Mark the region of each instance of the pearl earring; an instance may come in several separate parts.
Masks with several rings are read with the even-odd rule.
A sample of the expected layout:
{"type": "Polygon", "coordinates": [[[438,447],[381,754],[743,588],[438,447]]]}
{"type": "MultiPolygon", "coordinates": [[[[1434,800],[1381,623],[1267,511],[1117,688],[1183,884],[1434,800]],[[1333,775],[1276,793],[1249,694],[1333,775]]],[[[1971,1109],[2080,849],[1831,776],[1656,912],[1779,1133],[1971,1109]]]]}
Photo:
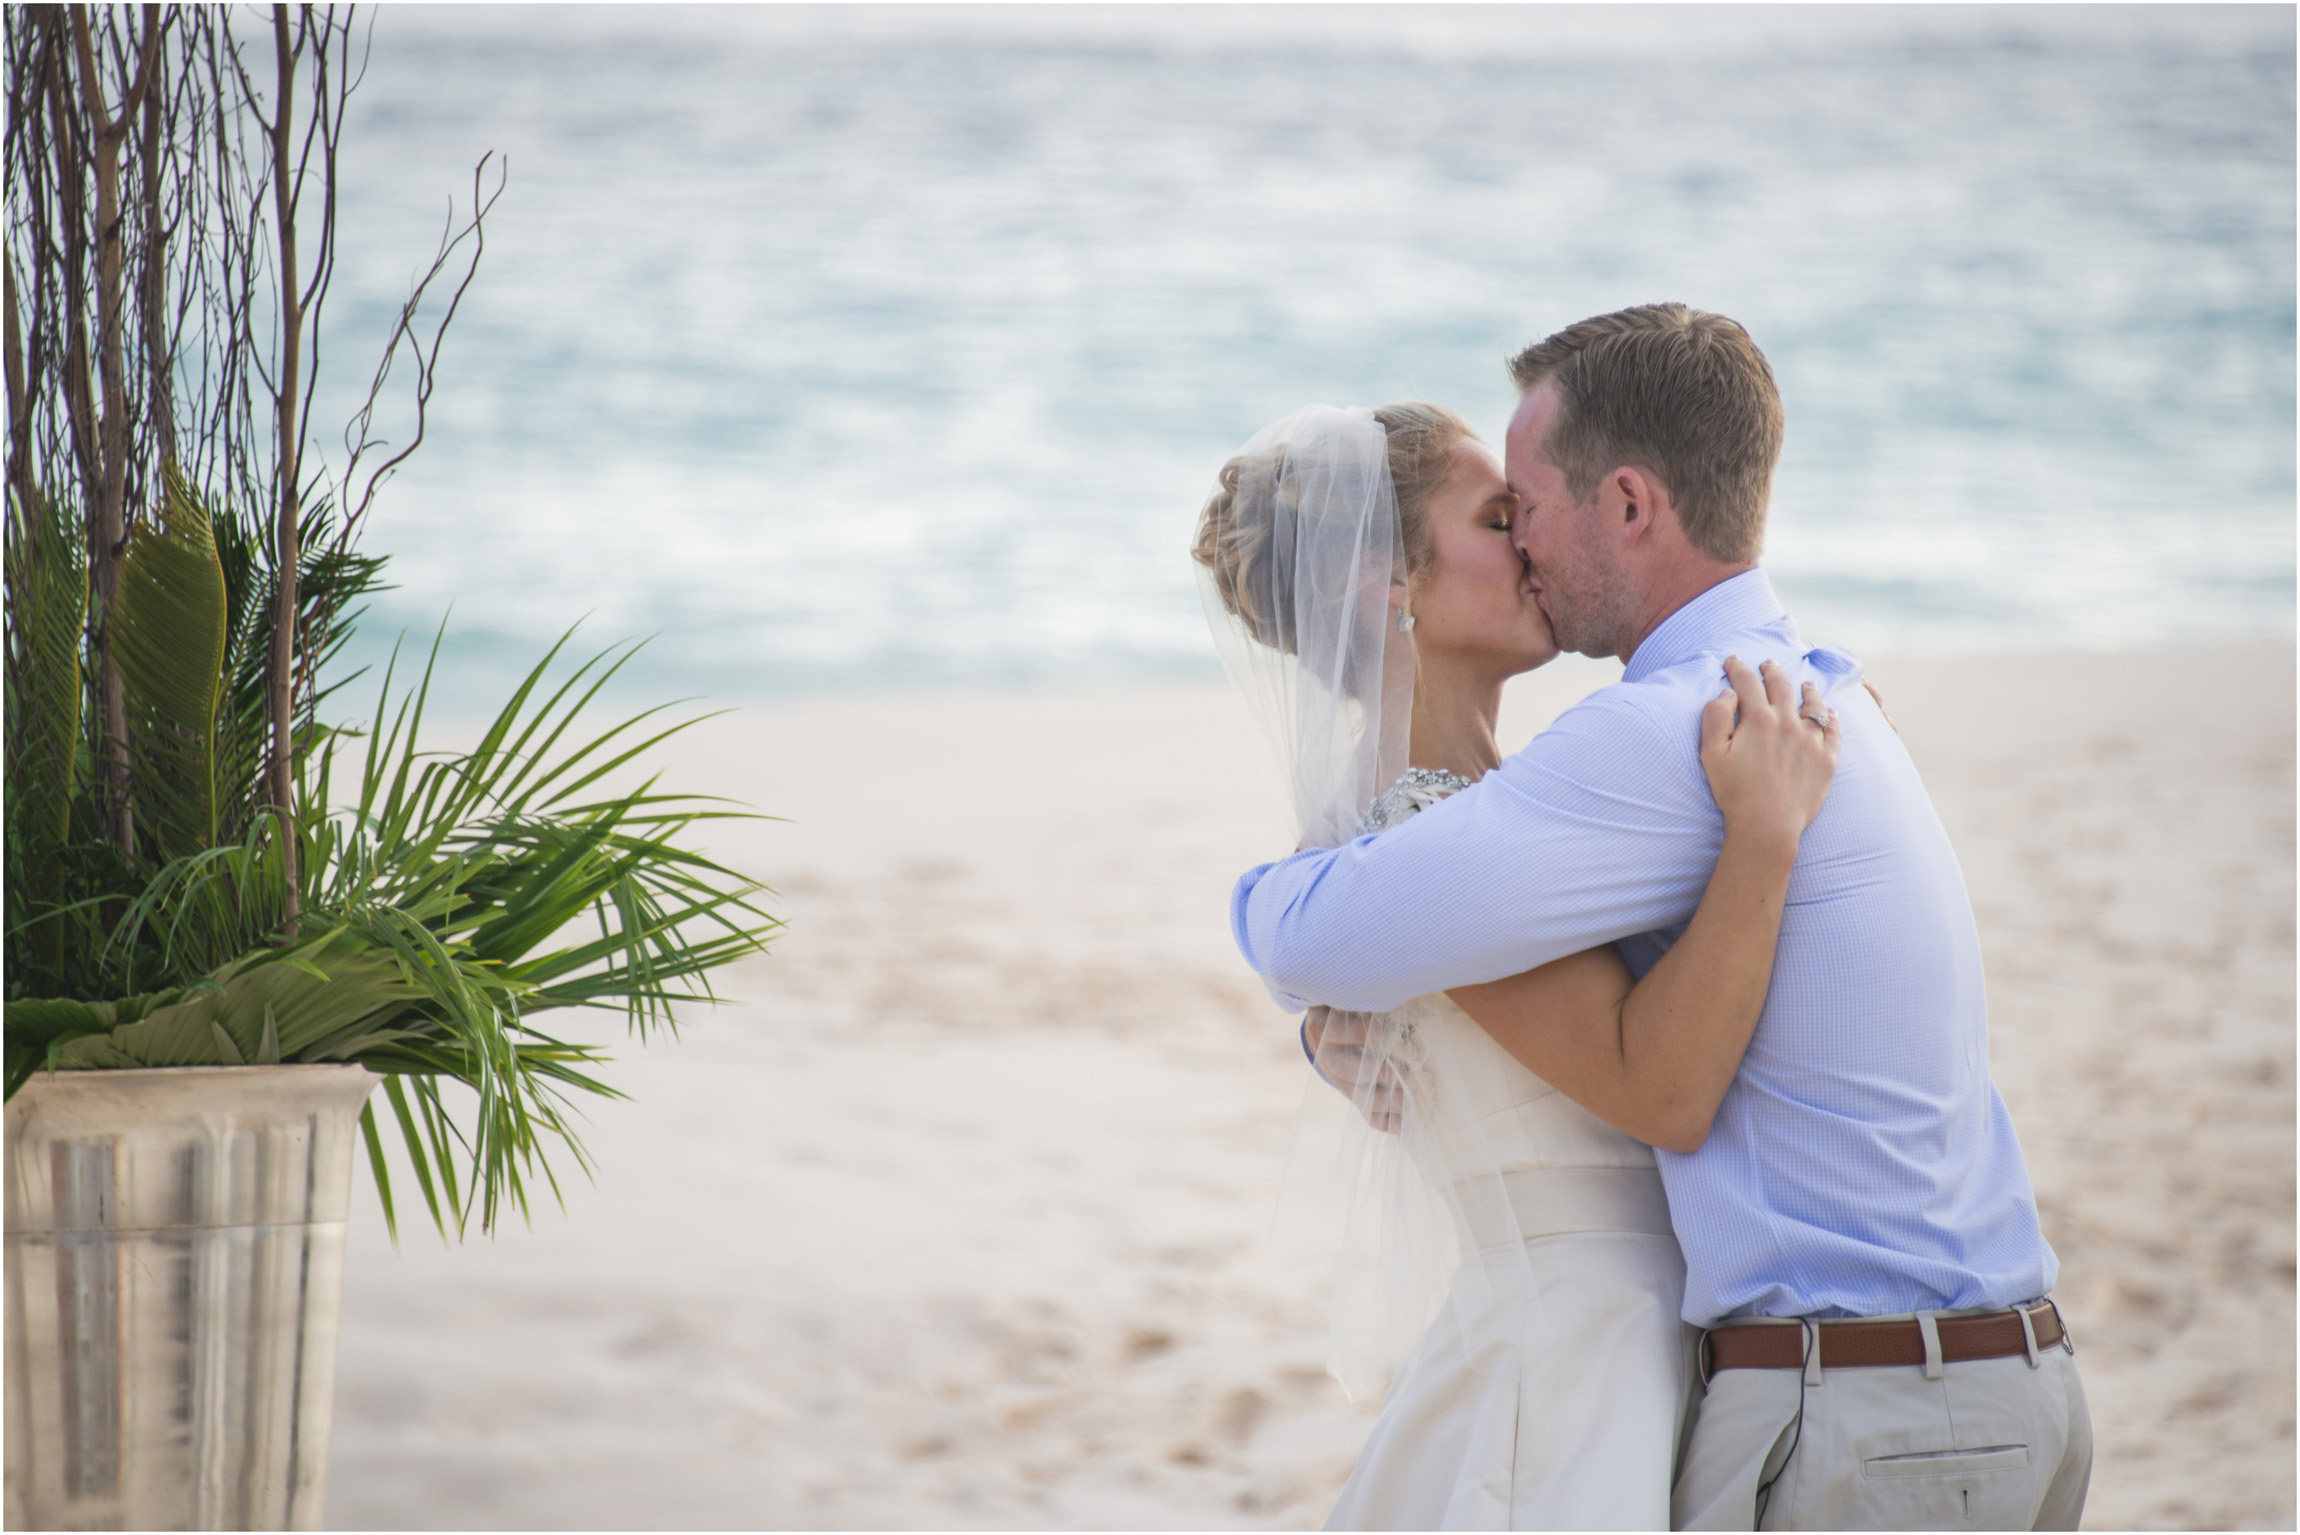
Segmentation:
{"type": "Polygon", "coordinates": [[[1414,615],[1407,609],[1401,606],[1397,621],[1397,628],[1400,633],[1409,633],[1413,630],[1416,621],[1414,615]]]}

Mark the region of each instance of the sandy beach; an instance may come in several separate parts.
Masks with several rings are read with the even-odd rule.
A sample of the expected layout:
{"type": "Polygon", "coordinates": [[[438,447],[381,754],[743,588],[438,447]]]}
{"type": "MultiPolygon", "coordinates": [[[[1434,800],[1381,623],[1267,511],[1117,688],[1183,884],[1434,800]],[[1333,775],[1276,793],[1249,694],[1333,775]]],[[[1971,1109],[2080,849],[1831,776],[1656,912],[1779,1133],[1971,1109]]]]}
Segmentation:
{"type": "MultiPolygon", "coordinates": [[[[694,1013],[678,1043],[621,1050],[609,1078],[633,1098],[591,1111],[597,1183],[570,1182],[566,1209],[452,1250],[415,1228],[395,1255],[372,1207],[356,1220],[345,1302],[328,1522],[336,1528],[1315,1527],[1373,1416],[1322,1373],[1325,1254],[1269,1231],[1305,1073],[1289,1027],[1233,953],[1222,918],[1234,875],[1284,848],[1274,781],[1227,692],[1199,687],[807,703],[746,710],[700,727],[663,764],[667,786],[728,795],[789,820],[729,826],[712,850],[774,885],[788,935],[724,980],[733,1004],[694,1013]]],[[[2099,1435],[2088,1528],[2291,1527],[2294,1520],[2294,654],[2266,650],[1871,664],[1963,859],[1989,965],[1993,1066],[2029,1157],[2099,1435]]],[[[1616,669],[1568,661],[1514,685],[1502,733],[1511,748],[1616,669]]]]}

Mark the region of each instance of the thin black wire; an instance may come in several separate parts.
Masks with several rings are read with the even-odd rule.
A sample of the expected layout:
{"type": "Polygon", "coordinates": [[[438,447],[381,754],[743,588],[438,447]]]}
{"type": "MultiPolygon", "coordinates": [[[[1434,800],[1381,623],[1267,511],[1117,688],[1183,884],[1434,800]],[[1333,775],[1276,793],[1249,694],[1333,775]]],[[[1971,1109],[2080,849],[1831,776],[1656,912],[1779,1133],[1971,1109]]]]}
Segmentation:
{"type": "Polygon", "coordinates": [[[1754,1528],[1762,1529],[1772,1489],[1791,1463],[1801,1438],[1802,1420],[1805,1408],[1806,1383],[1819,1338],[1817,1324],[1808,1328],[1801,1324],[1801,1331],[1804,1336],[1804,1352],[1801,1358],[1799,1377],[1799,1401],[1789,1448],[1773,1475],[1760,1483],[1756,1494],[1754,1528]]]}

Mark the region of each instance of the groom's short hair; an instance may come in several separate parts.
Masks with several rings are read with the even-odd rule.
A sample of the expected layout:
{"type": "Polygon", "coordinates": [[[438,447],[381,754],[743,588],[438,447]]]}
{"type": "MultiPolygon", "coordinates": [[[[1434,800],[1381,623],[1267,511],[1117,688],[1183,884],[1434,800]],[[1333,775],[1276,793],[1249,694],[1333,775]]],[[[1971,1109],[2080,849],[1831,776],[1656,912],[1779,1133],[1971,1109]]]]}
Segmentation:
{"type": "Polygon", "coordinates": [[[1563,472],[1572,495],[1584,501],[1612,469],[1631,463],[1663,481],[1689,543],[1711,559],[1736,563],[1755,559],[1762,548],[1765,515],[1784,432],[1783,410],[1771,368],[1745,328],[1725,317],[1672,302],[1641,306],[1579,321],[1511,358],[1511,372],[1521,393],[1554,379],[1560,402],[1542,451],[1563,472]]]}

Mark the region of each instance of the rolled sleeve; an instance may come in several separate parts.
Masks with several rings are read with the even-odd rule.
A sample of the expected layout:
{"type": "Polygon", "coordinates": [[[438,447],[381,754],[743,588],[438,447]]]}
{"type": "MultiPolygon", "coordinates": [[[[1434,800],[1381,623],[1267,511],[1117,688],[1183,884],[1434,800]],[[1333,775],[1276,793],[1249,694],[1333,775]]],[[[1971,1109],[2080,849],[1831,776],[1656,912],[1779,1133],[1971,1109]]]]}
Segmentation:
{"type": "Polygon", "coordinates": [[[1257,955],[1275,948],[1275,944],[1257,942],[1251,921],[1256,889],[1264,878],[1283,867],[1283,863],[1271,863],[1256,867],[1240,877],[1233,889],[1230,906],[1230,924],[1233,941],[1255,971],[1278,1006],[1291,1011],[1300,1011],[1314,1005],[1309,999],[1289,993],[1275,980],[1257,955]]]}
{"type": "Polygon", "coordinates": [[[1600,943],[1685,922],[1698,902],[1722,840],[1722,823],[1698,763],[1698,699],[1686,711],[1675,690],[1618,686],[1587,699],[1483,780],[1389,832],[1263,865],[1240,878],[1233,892],[1230,923],[1238,948],[1280,1004],[1295,1009],[1317,1002],[1353,1010],[1386,1011],[1413,996],[1503,978],[1600,943]]]}

